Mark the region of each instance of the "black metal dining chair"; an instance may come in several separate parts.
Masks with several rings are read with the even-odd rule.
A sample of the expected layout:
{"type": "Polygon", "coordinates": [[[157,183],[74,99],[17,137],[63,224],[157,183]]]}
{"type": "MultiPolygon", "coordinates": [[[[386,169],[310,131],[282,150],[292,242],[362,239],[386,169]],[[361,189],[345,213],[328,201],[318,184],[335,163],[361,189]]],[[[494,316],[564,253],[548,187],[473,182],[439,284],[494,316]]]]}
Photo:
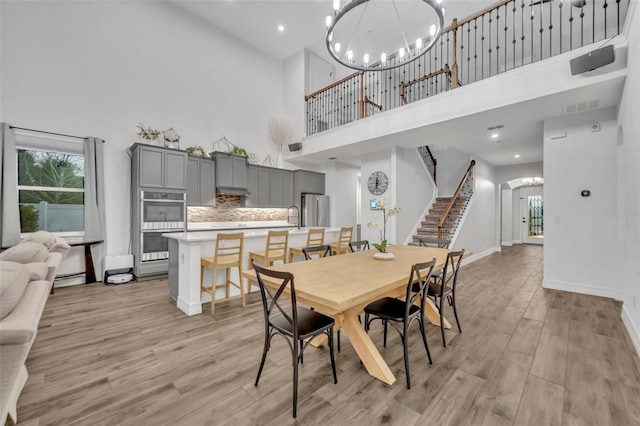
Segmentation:
{"type": "Polygon", "coordinates": [[[349,243],[350,251],[352,252],[369,250],[370,248],[369,241],[367,240],[362,240],[360,241],[354,241],[349,243]]]}
{"type": "Polygon", "coordinates": [[[298,366],[303,360],[303,351],[315,337],[323,334],[327,335],[334,381],[337,385],[337,378],[333,346],[333,330],[335,323],[334,319],[310,309],[297,306],[294,282],[294,276],[290,273],[270,270],[254,265],[262,299],[265,324],[265,337],[263,353],[255,383],[257,387],[272,339],[276,335],[282,336],[287,342],[291,350],[293,365],[293,418],[297,415],[298,366]],[[274,292],[264,284],[263,275],[278,281],[278,290],[274,292]],[[288,289],[288,297],[282,297],[288,289]]]}
{"type": "Polygon", "coordinates": [[[324,257],[331,256],[331,249],[330,245],[318,245],[316,246],[311,246],[302,248],[302,252],[306,260],[313,260],[312,256],[315,255],[319,257],[324,257]]]}
{"type": "Polygon", "coordinates": [[[371,322],[377,319],[382,321],[384,329],[384,337],[383,344],[386,348],[387,334],[387,325],[390,324],[399,334],[403,344],[407,388],[411,389],[410,378],[408,344],[408,333],[409,327],[413,321],[417,320],[430,365],[432,361],[427,341],[424,323],[424,314],[426,293],[429,287],[430,277],[436,262],[435,258],[428,262],[412,265],[404,300],[388,297],[383,298],[371,303],[364,308],[365,316],[365,331],[369,331],[371,322]],[[419,291],[414,293],[415,285],[419,286],[419,291]],[[398,328],[400,323],[403,329],[398,328]]]}
{"type": "Polygon", "coordinates": [[[455,298],[458,273],[465,250],[448,252],[446,263],[442,270],[442,274],[436,280],[432,280],[429,286],[427,294],[429,298],[433,299],[438,309],[440,317],[440,324],[443,346],[446,347],[446,343],[444,329],[443,304],[445,298],[453,309],[454,314],[459,331],[461,334],[461,328],[457,312],[455,298]]]}

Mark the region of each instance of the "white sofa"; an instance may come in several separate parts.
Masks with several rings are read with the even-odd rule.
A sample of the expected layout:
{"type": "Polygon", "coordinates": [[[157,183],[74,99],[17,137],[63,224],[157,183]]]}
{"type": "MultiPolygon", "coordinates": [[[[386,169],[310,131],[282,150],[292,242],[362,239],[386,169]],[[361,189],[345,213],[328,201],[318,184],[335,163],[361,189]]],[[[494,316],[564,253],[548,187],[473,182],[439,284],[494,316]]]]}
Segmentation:
{"type": "Polygon", "coordinates": [[[71,247],[62,239],[44,231],[39,231],[26,238],[17,245],[0,253],[0,425],[4,425],[8,414],[16,424],[17,418],[16,406],[18,398],[26,382],[28,375],[25,363],[30,349],[36,337],[39,322],[55,279],[56,271],[62,260],[71,247]]]}

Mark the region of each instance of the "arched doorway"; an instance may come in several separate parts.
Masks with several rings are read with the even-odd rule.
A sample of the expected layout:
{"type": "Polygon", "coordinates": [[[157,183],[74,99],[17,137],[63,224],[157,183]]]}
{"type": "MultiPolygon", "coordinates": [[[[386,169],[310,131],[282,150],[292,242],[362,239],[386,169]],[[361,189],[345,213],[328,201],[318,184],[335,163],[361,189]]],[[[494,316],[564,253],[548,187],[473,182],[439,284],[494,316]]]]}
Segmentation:
{"type": "Polygon", "coordinates": [[[513,244],[543,244],[544,238],[544,199],[543,188],[544,180],[539,177],[523,177],[511,180],[501,185],[501,245],[509,246],[513,244]]]}

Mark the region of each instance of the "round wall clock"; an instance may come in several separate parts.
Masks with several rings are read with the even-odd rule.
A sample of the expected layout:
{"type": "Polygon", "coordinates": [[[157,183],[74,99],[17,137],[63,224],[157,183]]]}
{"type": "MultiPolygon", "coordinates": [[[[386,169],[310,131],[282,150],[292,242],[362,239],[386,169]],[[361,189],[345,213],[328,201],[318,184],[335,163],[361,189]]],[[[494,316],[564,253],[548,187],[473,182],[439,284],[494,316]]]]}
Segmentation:
{"type": "Polygon", "coordinates": [[[372,173],[368,179],[368,188],[370,192],[374,195],[381,195],[387,190],[388,186],[388,178],[386,174],[380,171],[376,171],[372,173]]]}

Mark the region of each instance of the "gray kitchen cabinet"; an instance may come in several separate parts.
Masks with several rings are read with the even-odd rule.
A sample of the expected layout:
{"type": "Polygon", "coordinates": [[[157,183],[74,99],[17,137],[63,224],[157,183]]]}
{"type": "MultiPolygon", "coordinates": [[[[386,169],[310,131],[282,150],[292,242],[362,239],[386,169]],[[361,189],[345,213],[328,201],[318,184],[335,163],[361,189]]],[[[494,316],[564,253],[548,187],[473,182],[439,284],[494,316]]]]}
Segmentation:
{"type": "Polygon", "coordinates": [[[187,154],[183,151],[168,149],[140,144],[134,144],[132,148],[133,156],[133,164],[136,180],[135,184],[141,187],[151,188],[174,189],[182,190],[186,189],[187,170],[187,154]]]}
{"type": "Polygon", "coordinates": [[[246,197],[246,207],[270,207],[270,190],[269,186],[270,178],[270,168],[262,166],[253,165],[249,165],[247,176],[248,177],[247,188],[250,194],[246,197]]]}
{"type": "Polygon", "coordinates": [[[271,169],[269,172],[269,207],[287,207],[293,204],[293,172],[287,170],[277,169],[271,169]]]}
{"type": "Polygon", "coordinates": [[[325,174],[306,170],[297,170],[293,172],[293,204],[300,208],[301,208],[301,198],[303,193],[310,193],[324,195],[325,193],[325,174]]]}
{"type": "Polygon", "coordinates": [[[214,156],[216,163],[216,184],[218,187],[237,188],[247,188],[247,176],[248,178],[247,160],[245,156],[238,156],[220,152],[216,152],[214,156]]]}
{"type": "Polygon", "coordinates": [[[215,197],[216,193],[215,186],[215,163],[211,160],[207,158],[203,158],[189,157],[187,165],[187,205],[202,206],[215,206],[215,197]]]}

